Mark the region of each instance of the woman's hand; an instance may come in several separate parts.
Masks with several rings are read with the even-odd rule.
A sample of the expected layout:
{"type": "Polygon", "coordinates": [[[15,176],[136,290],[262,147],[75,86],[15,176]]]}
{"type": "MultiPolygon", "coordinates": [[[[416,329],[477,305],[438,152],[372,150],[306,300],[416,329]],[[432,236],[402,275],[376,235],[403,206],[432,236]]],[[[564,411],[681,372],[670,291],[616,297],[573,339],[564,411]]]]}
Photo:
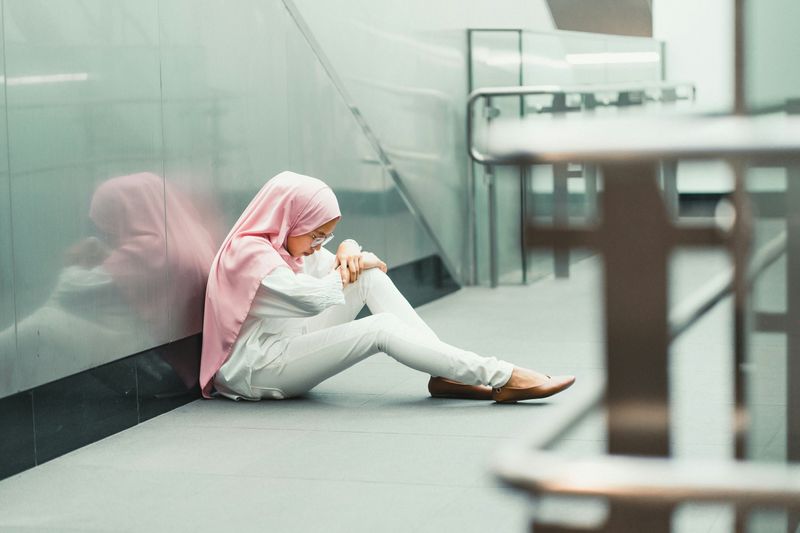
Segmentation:
{"type": "Polygon", "coordinates": [[[343,283],[351,283],[356,282],[363,269],[362,264],[362,256],[360,248],[354,241],[346,240],[340,244],[336,254],[336,260],[334,264],[335,269],[341,269],[343,283]],[[348,279],[345,281],[345,274],[347,274],[348,279]]]}
{"type": "Polygon", "coordinates": [[[382,272],[386,273],[388,269],[386,263],[379,259],[374,253],[368,252],[363,252],[361,255],[361,265],[363,270],[374,268],[379,268],[382,272]]]}
{"type": "Polygon", "coordinates": [[[350,284],[350,273],[348,269],[343,265],[339,265],[335,270],[340,274],[342,282],[342,287],[343,289],[350,284]]]}

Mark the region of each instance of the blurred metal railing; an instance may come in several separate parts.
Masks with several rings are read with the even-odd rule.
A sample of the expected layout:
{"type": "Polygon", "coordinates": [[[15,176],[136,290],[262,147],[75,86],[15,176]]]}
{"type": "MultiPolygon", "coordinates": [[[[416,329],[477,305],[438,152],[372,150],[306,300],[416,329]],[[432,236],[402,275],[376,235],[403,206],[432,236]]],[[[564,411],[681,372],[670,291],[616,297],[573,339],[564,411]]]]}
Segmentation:
{"type": "MultiPolygon", "coordinates": [[[[797,508],[800,504],[800,466],[786,466],[738,461],[695,460],[624,456],[604,456],[586,459],[578,459],[548,450],[578,424],[594,413],[602,404],[604,390],[602,386],[583,387],[577,397],[560,409],[559,415],[537,425],[536,431],[501,448],[493,460],[494,471],[506,485],[534,494],[592,497],[601,497],[637,505],[669,507],[688,502],[708,502],[731,503],[747,507],[761,505],[797,508]]],[[[551,528],[536,527],[536,532],[545,531],[551,528]]],[[[607,525],[605,531],[617,531],[607,525]]],[[[638,531],[653,531],[644,527],[638,531]]]]}
{"type": "MultiPolygon", "coordinates": [[[[469,95],[467,105],[467,144],[470,157],[474,162],[484,165],[488,196],[490,284],[495,288],[499,282],[497,235],[497,206],[495,176],[490,159],[475,147],[475,103],[482,100],[487,102],[483,110],[488,125],[500,115],[500,110],[492,105],[492,99],[499,97],[519,97],[523,117],[526,112],[560,114],[576,111],[591,111],[601,107],[624,107],[652,102],[672,103],[681,100],[695,100],[696,90],[694,84],[686,82],[643,82],[632,83],[522,86],[482,88],[474,91],[469,95]],[[524,98],[531,96],[546,96],[551,98],[551,105],[531,107],[525,105],[524,98]],[[570,102],[570,97],[577,97],[579,104],[575,105],[570,102]]],[[[570,170],[568,161],[553,162],[553,216],[555,224],[565,224],[568,219],[568,178],[583,177],[586,181],[586,194],[594,201],[597,195],[597,174],[595,166],[583,165],[580,171],[570,170]]],[[[472,271],[477,273],[477,223],[475,213],[475,193],[473,169],[471,163],[468,167],[469,174],[468,221],[472,243],[473,257],[472,271]]],[[[522,257],[523,283],[526,279],[527,269],[525,239],[525,221],[527,217],[527,187],[529,178],[527,168],[520,166],[520,201],[522,240],[521,251],[522,257]]],[[[667,192],[671,208],[677,215],[676,165],[667,162],[661,169],[664,188],[667,192]]],[[[554,252],[554,268],[557,277],[567,277],[569,270],[569,251],[562,247],[555,247],[554,252]]]]}
{"type": "MultiPolygon", "coordinates": [[[[724,501],[745,510],[757,505],[781,506],[800,511],[800,467],[745,463],[746,407],[744,400],[743,368],[746,361],[745,314],[748,289],[754,279],[787,250],[790,264],[795,264],[800,247],[793,225],[750,258],[751,214],[743,179],[747,165],[782,165],[790,170],[789,180],[800,179],[796,169],[800,167],[800,116],[699,116],[667,115],[552,121],[544,125],[533,122],[495,121],[482,150],[470,150],[471,155],[486,165],[526,165],[584,161],[599,165],[604,179],[600,222],[586,227],[527,225],[529,246],[591,246],[603,255],[607,384],[605,391],[591,391],[547,432],[537,427],[538,440],[517,442],[500,453],[494,467],[502,481],[535,494],[563,494],[607,497],[611,512],[601,531],[620,531],[623,523],[639,523],[646,532],[669,532],[671,515],[676,503],[688,501],[724,501]],[[730,293],[734,298],[734,422],[735,460],[713,463],[704,460],[700,477],[698,463],[667,458],[670,452],[667,352],[670,343],[730,293]],[[669,215],[657,179],[657,161],[722,158],[730,163],[736,176],[732,201],[736,219],[730,229],[715,225],[686,227],[669,215]],[[667,259],[675,246],[725,246],[733,259],[733,270],[714,279],[692,299],[667,312],[667,259]],[[608,451],[612,455],[581,461],[532,448],[548,445],[603,399],[607,411],[608,451]]],[[[537,526],[536,531],[574,531],[565,527],[537,526]]],[[[788,218],[797,218],[798,206],[788,206],[788,218]]]]}

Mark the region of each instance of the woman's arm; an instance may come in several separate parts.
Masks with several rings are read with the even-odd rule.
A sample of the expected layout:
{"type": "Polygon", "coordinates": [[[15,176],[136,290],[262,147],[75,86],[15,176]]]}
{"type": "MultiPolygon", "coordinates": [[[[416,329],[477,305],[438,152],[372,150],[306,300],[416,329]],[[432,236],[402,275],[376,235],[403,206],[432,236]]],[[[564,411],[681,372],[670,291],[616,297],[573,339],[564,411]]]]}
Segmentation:
{"type": "Polygon", "coordinates": [[[331,273],[335,269],[336,256],[326,248],[322,247],[320,250],[305,258],[304,261],[304,272],[309,275],[319,278],[321,278],[331,273]]]}
{"type": "Polygon", "coordinates": [[[251,307],[250,314],[263,318],[285,318],[314,316],[332,306],[345,303],[341,276],[338,271],[332,271],[323,277],[319,278],[303,273],[296,274],[287,268],[277,268],[261,281],[261,285],[251,307]]]}

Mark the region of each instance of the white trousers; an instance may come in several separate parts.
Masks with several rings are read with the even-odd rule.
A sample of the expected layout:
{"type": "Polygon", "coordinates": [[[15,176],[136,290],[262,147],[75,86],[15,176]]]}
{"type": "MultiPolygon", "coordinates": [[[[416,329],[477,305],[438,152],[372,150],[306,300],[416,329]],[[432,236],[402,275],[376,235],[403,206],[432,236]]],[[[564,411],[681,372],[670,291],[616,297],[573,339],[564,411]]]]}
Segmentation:
{"type": "Polygon", "coordinates": [[[374,354],[383,352],[407,366],[434,376],[438,376],[468,384],[500,387],[508,381],[514,368],[510,363],[491,357],[483,357],[442,342],[417,314],[395,286],[389,277],[376,267],[362,272],[358,280],[344,288],[345,304],[332,307],[306,321],[308,333],[289,338],[281,355],[264,367],[253,369],[250,378],[250,389],[261,398],[285,398],[303,394],[330,377],[374,354]],[[354,319],[366,303],[373,315],[359,320],[354,319]]]}

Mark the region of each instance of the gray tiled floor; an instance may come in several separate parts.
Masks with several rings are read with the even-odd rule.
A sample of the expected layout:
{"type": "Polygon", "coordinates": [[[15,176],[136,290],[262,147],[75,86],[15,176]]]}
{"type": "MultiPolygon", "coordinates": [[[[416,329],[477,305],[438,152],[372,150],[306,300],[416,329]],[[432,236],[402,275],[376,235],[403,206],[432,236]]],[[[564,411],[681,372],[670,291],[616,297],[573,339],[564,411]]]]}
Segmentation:
{"type": "MultiPolygon", "coordinates": [[[[554,415],[573,390],[547,401],[510,405],[428,398],[426,377],[380,354],[323,383],[305,398],[276,402],[198,401],[6,480],[0,483],[0,530],[55,531],[160,531],[235,530],[355,532],[366,531],[526,531],[529,509],[526,498],[499,486],[486,467],[497,447],[554,415]]],[[[598,261],[590,260],[577,264],[569,281],[545,280],[528,287],[469,288],[422,307],[419,312],[446,342],[553,373],[575,373],[578,388],[601,379],[603,366],[598,261]]],[[[729,414],[731,402],[729,370],[730,309],[722,304],[674,347],[672,362],[676,450],[683,455],[719,457],[730,454],[729,414]]],[[[767,454],[778,454],[782,395],[765,385],[758,394],[765,414],[760,445],[767,454]]],[[[725,265],[719,256],[700,255],[677,259],[678,297],[725,265]]],[[[677,531],[723,531],[730,521],[725,509],[707,507],[682,510],[677,531]]],[[[603,450],[603,420],[593,419],[573,432],[562,448],[577,454],[603,450]]],[[[557,501],[542,511],[589,516],[592,508],[557,501]]]]}

